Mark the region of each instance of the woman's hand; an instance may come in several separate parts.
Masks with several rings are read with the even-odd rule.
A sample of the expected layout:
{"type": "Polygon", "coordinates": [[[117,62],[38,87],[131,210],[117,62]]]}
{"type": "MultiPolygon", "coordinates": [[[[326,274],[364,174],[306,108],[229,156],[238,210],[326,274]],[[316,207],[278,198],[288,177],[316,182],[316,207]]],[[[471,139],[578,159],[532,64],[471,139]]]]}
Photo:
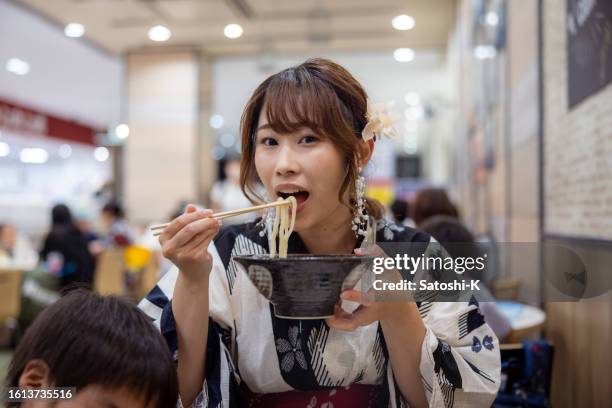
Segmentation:
{"type": "Polygon", "coordinates": [[[360,304],[353,313],[348,313],[342,309],[340,305],[335,306],[334,316],[325,320],[329,327],[345,331],[353,331],[361,326],[367,326],[376,321],[392,321],[398,319],[410,309],[409,302],[403,301],[375,301],[372,291],[366,293],[353,289],[342,291],[341,300],[353,301],[360,304]]]}
{"type": "MultiPolygon", "coordinates": [[[[409,301],[399,301],[401,300],[375,301],[374,292],[371,288],[367,293],[354,289],[351,289],[341,292],[341,300],[356,302],[360,305],[351,313],[344,311],[340,305],[336,305],[334,316],[325,320],[328,326],[339,330],[348,331],[352,331],[361,326],[366,326],[376,321],[392,321],[399,317],[410,308],[409,301]]],[[[379,257],[385,257],[387,256],[379,246],[374,245],[366,249],[355,249],[355,255],[371,255],[379,257]]]]}
{"type": "Polygon", "coordinates": [[[195,283],[207,280],[212,267],[212,258],[207,249],[211,241],[219,231],[222,224],[220,220],[211,218],[212,210],[199,210],[193,205],[188,205],[184,214],[174,219],[162,232],[159,238],[163,255],[174,263],[179,269],[182,275],[187,281],[195,283]]]}

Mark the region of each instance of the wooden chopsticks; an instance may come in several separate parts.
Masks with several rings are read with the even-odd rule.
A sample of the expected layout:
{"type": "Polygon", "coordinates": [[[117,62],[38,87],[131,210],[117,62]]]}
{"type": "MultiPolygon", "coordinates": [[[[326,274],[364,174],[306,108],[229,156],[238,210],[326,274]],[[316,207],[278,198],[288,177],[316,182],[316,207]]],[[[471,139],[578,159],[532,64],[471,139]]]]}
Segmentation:
{"type": "MultiPolygon", "coordinates": [[[[212,214],[211,218],[220,219],[228,218],[234,216],[240,215],[246,213],[256,211],[267,208],[272,207],[278,206],[291,205],[291,201],[288,199],[280,200],[273,202],[255,206],[246,208],[222,212],[212,214]]],[[[170,223],[161,224],[152,226],[150,228],[153,232],[153,236],[159,236],[161,233],[170,223]]]]}

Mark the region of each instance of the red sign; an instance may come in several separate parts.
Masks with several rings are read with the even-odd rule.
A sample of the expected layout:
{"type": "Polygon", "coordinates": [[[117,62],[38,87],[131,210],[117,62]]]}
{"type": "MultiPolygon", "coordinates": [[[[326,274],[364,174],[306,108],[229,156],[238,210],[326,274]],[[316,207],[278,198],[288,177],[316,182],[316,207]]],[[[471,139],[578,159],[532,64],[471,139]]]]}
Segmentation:
{"type": "Polygon", "coordinates": [[[96,145],[95,140],[96,131],[92,128],[73,122],[62,119],[32,110],[6,101],[0,100],[0,129],[5,129],[20,133],[24,133],[61,139],[67,141],[79,142],[85,144],[96,145]]]}

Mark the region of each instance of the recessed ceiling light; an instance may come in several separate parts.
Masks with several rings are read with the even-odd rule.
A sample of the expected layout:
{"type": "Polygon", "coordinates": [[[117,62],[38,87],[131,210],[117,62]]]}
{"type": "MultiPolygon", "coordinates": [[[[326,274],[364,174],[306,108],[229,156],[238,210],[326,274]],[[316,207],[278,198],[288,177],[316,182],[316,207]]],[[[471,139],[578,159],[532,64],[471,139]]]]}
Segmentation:
{"type": "Polygon", "coordinates": [[[404,31],[407,30],[414,28],[415,24],[415,19],[412,17],[408,15],[402,14],[404,15],[399,15],[393,18],[392,21],[392,25],[395,29],[404,31]]]}
{"type": "Polygon", "coordinates": [[[479,45],[474,48],[474,54],[475,58],[483,60],[486,59],[491,59],[495,57],[497,53],[497,52],[495,47],[491,45],[479,45]]]}
{"type": "Polygon", "coordinates": [[[209,122],[209,124],[212,128],[219,129],[223,126],[224,122],[224,117],[218,114],[214,114],[210,117],[209,122]]]}
{"type": "Polygon", "coordinates": [[[225,26],[224,31],[224,35],[229,38],[233,39],[238,38],[243,34],[243,28],[238,24],[229,24],[225,26]]]}
{"type": "Polygon", "coordinates": [[[485,23],[491,26],[497,26],[499,22],[499,17],[497,13],[493,11],[488,11],[485,16],[485,23]]]}
{"type": "Polygon", "coordinates": [[[394,51],[393,55],[396,61],[401,62],[409,62],[415,59],[415,53],[412,49],[408,48],[399,48],[394,51]]]}
{"type": "Polygon", "coordinates": [[[422,106],[411,106],[406,109],[405,112],[406,119],[410,121],[419,120],[423,118],[424,114],[424,110],[422,106]]]}
{"type": "Polygon", "coordinates": [[[235,143],[235,137],[230,133],[226,133],[221,136],[220,141],[221,145],[224,147],[228,148],[232,147],[235,143]]]}
{"type": "Polygon", "coordinates": [[[94,149],[94,157],[96,161],[102,162],[106,161],[109,157],[110,155],[109,150],[105,147],[98,147],[94,149]]]}
{"type": "Polygon", "coordinates": [[[65,26],[64,32],[67,37],[77,38],[83,36],[85,32],[85,29],[83,25],[79,23],[70,23],[65,26]]]}
{"type": "Polygon", "coordinates": [[[26,163],[30,163],[39,164],[47,162],[48,158],[48,153],[45,149],[41,148],[23,148],[20,153],[20,158],[21,162],[26,163]]]}
{"type": "Polygon", "coordinates": [[[123,123],[118,125],[115,129],[115,133],[119,139],[124,140],[129,136],[130,132],[129,126],[123,123]]]}
{"type": "Polygon", "coordinates": [[[61,158],[66,159],[70,157],[72,153],[72,149],[70,145],[68,144],[62,144],[58,149],[58,153],[61,158]]]}
{"type": "Polygon", "coordinates": [[[156,25],[158,26],[151,27],[148,32],[148,36],[151,41],[159,42],[163,42],[168,40],[171,36],[172,35],[170,30],[166,27],[161,25],[156,25]]]}
{"type": "Polygon", "coordinates": [[[0,157],[5,157],[9,155],[11,150],[9,145],[8,144],[4,142],[0,142],[0,157]]]}
{"type": "Polygon", "coordinates": [[[30,66],[27,62],[22,60],[18,58],[12,58],[7,61],[6,66],[6,70],[17,75],[26,75],[30,70],[30,66]]]}

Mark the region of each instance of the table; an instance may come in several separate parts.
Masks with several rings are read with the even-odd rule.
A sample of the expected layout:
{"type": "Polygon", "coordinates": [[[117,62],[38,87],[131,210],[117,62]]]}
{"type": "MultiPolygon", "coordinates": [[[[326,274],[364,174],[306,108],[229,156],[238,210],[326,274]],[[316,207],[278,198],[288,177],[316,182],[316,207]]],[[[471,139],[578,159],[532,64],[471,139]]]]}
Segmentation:
{"type": "Polygon", "coordinates": [[[534,306],[510,301],[496,301],[499,310],[510,320],[512,330],[507,339],[510,342],[517,342],[528,338],[532,338],[540,331],[544,324],[546,319],[546,313],[542,310],[534,306]]]}

